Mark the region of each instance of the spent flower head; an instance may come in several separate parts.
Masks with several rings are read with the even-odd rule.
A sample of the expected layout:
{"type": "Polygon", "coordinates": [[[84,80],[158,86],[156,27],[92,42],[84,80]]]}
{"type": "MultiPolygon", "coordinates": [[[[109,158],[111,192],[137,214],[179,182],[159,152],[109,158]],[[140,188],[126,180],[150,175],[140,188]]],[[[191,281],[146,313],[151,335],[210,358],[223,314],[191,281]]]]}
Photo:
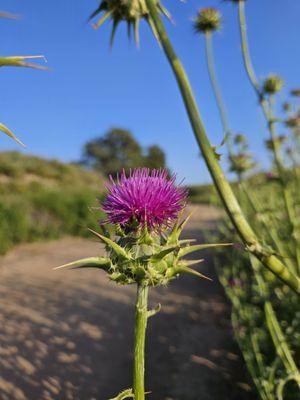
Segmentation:
{"type": "MultiPolygon", "coordinates": [[[[100,19],[92,25],[95,29],[99,28],[107,19],[111,19],[113,24],[111,35],[111,45],[112,45],[117,27],[123,21],[127,23],[128,29],[128,34],[130,37],[132,29],[134,32],[135,39],[137,46],[139,43],[139,24],[142,19],[146,20],[149,24],[153,32],[154,36],[158,39],[157,31],[151,18],[146,4],[146,0],[101,0],[101,1],[98,7],[90,16],[90,20],[94,19],[96,16],[101,15],[100,19]]],[[[164,14],[167,18],[171,19],[171,16],[166,8],[161,4],[159,0],[155,0],[155,2],[158,12],[164,14]]]]}
{"type": "Polygon", "coordinates": [[[194,28],[197,33],[205,33],[215,31],[219,29],[220,29],[221,23],[221,16],[220,12],[216,9],[212,7],[208,7],[199,10],[197,15],[194,20],[194,28]]]}
{"type": "Polygon", "coordinates": [[[269,75],[265,80],[263,83],[263,89],[264,93],[271,95],[272,95],[278,92],[283,88],[284,82],[282,78],[277,75],[269,75]]]}
{"type": "Polygon", "coordinates": [[[177,219],[180,211],[185,207],[187,196],[187,189],[176,186],[174,174],[170,179],[166,170],[152,170],[145,168],[139,168],[130,172],[127,176],[124,170],[121,175],[116,181],[110,176],[110,182],[107,186],[108,192],[107,196],[102,206],[103,210],[107,215],[107,222],[120,225],[130,229],[147,228],[151,229],[160,228],[168,226],[177,219]]]}

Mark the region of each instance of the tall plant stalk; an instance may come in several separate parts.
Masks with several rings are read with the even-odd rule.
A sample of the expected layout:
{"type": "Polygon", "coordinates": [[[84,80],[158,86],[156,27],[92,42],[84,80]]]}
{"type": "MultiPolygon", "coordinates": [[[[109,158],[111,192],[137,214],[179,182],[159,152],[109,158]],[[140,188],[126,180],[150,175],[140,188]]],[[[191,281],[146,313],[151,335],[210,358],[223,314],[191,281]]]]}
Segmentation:
{"type": "Polygon", "coordinates": [[[141,284],[138,284],[135,314],[135,333],[134,356],[134,367],[133,390],[135,400],[144,400],[145,398],[144,378],[145,364],[145,341],[147,324],[148,314],[147,303],[148,305],[148,292],[149,288],[141,284]]]}
{"type": "Polygon", "coordinates": [[[205,42],[206,56],[208,71],[211,83],[216,100],[216,102],[220,115],[223,130],[226,143],[227,143],[229,154],[232,155],[234,154],[232,143],[232,133],[229,126],[227,115],[224,103],[222,97],[217,78],[215,70],[215,66],[213,54],[212,43],[212,33],[208,30],[205,34],[205,42]]]}
{"type": "MultiPolygon", "coordinates": [[[[231,139],[232,133],[229,126],[229,122],[218,81],[215,67],[212,43],[212,36],[213,32],[209,31],[205,31],[205,44],[208,72],[218,108],[223,129],[227,142],[229,154],[230,156],[234,157],[234,151],[231,139]]],[[[255,200],[255,193],[250,196],[246,187],[246,182],[243,181],[241,174],[238,174],[238,186],[240,190],[245,196],[250,206],[256,215],[260,214],[262,226],[265,232],[279,251],[282,256],[285,256],[281,243],[276,236],[273,231],[264,220],[264,216],[259,211],[260,208],[255,200]]],[[[246,56],[249,73],[249,77],[253,83],[255,89],[259,94],[259,88],[255,74],[253,70],[251,61],[249,56],[246,56]]],[[[272,110],[270,105],[270,109],[266,110],[270,124],[271,133],[273,146],[277,146],[276,138],[276,134],[274,130],[274,116],[271,114],[272,110]]],[[[289,212],[289,218],[296,219],[292,209],[291,199],[288,192],[285,189],[285,201],[288,205],[287,209],[289,212]]],[[[285,260],[286,266],[296,273],[294,264],[291,258],[288,256],[285,260]]],[[[278,167],[282,170],[283,166],[280,158],[280,154],[277,148],[276,149],[275,156],[278,167]]],[[[244,40],[244,48],[248,53],[248,46],[247,41],[244,40]]],[[[244,31],[243,29],[243,36],[245,40],[244,31]]],[[[296,253],[300,251],[299,249],[296,253]]]]}
{"type": "Polygon", "coordinates": [[[246,72],[250,82],[254,89],[257,95],[264,115],[267,123],[271,139],[274,158],[274,163],[278,172],[282,190],[284,203],[291,231],[291,237],[294,242],[298,268],[294,269],[296,273],[299,272],[300,255],[298,242],[296,237],[297,235],[295,223],[296,219],[291,197],[286,184],[287,180],[285,175],[285,169],[281,158],[279,145],[277,144],[276,119],[273,112],[272,97],[270,102],[268,102],[262,90],[253,67],[250,55],[249,47],[248,43],[245,10],[245,4],[244,0],[238,1],[239,13],[239,22],[243,59],[246,72]]]}
{"type": "Polygon", "coordinates": [[[214,151],[207,136],[188,78],[184,69],[173,48],[157,10],[153,0],[146,0],[150,15],[156,29],[161,44],[176,78],[195,136],[222,202],[229,216],[239,235],[251,253],[255,255],[265,266],[297,293],[300,294],[300,279],[288,269],[278,257],[265,250],[259,241],[245,217],[235,196],[218,162],[214,151]]]}

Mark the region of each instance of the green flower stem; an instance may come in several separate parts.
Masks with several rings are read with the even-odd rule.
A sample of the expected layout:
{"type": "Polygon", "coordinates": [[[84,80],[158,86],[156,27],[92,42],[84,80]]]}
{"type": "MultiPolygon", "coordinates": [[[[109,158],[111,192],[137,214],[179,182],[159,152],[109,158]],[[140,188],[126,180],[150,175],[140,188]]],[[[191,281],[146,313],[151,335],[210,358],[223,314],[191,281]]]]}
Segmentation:
{"type": "Polygon", "coordinates": [[[285,169],[280,156],[280,148],[276,140],[277,136],[275,123],[276,119],[272,110],[272,100],[268,103],[262,92],[252,64],[249,49],[247,35],[247,30],[245,12],[245,1],[238,1],[239,13],[239,21],[242,50],[244,65],[249,79],[258,97],[264,115],[267,122],[272,144],[272,148],[274,157],[274,161],[278,172],[282,189],[284,203],[290,226],[292,239],[294,243],[298,267],[299,268],[300,255],[295,224],[296,218],[292,200],[287,188],[285,173],[285,169]]]}
{"type": "Polygon", "coordinates": [[[205,42],[206,56],[208,71],[211,83],[216,100],[220,115],[223,129],[228,149],[230,155],[234,155],[232,143],[232,133],[230,129],[227,116],[226,111],[217,79],[215,69],[212,45],[212,34],[208,30],[205,34],[205,42]]]}
{"type": "Polygon", "coordinates": [[[245,6],[244,1],[240,1],[238,2],[239,12],[239,18],[240,30],[242,49],[242,53],[244,61],[245,68],[250,81],[256,91],[258,96],[260,97],[261,95],[260,85],[257,79],[251,62],[248,44],[247,35],[246,23],[245,14],[245,6]]]}
{"type": "Polygon", "coordinates": [[[138,283],[137,294],[136,306],[135,313],[135,330],[134,365],[134,371],[133,388],[134,396],[135,400],[144,400],[145,398],[144,379],[145,361],[145,339],[147,323],[148,315],[147,305],[148,301],[148,287],[138,283]]]}
{"type": "Polygon", "coordinates": [[[150,15],[157,31],[160,42],[168,59],[175,76],[180,89],[187,112],[197,141],[212,177],[217,190],[225,208],[232,222],[241,238],[251,252],[271,271],[297,293],[300,294],[300,279],[290,272],[287,267],[283,264],[279,258],[265,251],[259,242],[255,234],[245,218],[238,202],[217,160],[213,149],[206,134],[188,78],[183,67],[174,50],[168,37],[164,26],[157,11],[156,6],[153,0],[146,0],[150,15]]]}
{"type": "Polygon", "coordinates": [[[286,369],[290,374],[297,374],[299,377],[299,371],[293,358],[287,342],[281,328],[272,305],[270,301],[265,301],[264,307],[266,318],[267,325],[273,341],[274,346],[286,369]]]}

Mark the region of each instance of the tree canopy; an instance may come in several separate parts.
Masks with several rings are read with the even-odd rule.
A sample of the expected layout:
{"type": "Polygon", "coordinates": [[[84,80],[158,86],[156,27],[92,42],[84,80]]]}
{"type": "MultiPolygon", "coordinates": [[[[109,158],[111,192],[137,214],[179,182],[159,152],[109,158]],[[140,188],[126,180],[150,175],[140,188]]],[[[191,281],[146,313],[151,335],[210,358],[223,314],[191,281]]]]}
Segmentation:
{"type": "Polygon", "coordinates": [[[104,136],[94,139],[86,143],[83,150],[83,158],[82,163],[87,166],[100,171],[106,175],[110,174],[114,176],[123,169],[127,171],[131,168],[141,167],[158,168],[166,168],[166,159],[164,151],[159,146],[155,145],[150,146],[149,148],[143,149],[133,136],[131,132],[127,130],[119,128],[113,128],[107,132],[104,136]]]}

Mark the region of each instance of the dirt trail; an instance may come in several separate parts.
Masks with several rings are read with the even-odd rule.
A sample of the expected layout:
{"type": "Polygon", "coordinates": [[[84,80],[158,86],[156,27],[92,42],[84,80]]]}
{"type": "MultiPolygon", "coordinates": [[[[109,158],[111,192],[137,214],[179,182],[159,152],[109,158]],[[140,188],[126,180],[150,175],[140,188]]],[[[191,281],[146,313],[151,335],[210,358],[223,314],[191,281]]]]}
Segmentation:
{"type": "MultiPolygon", "coordinates": [[[[131,386],[131,370],[132,352],[134,287],[118,287],[109,282],[105,274],[97,271],[53,271],[51,267],[82,257],[99,254],[101,247],[97,242],[75,238],[67,238],[57,241],[19,246],[0,260],[0,400],[105,400],[116,395],[120,391],[131,386]]],[[[233,340],[229,316],[229,307],[209,261],[200,268],[214,278],[213,282],[185,277],[171,283],[168,288],[152,289],[150,303],[162,302],[162,311],[149,321],[149,332],[147,344],[147,389],[153,392],[147,397],[151,400],[249,400],[255,398],[249,387],[240,354],[233,340]]],[[[212,227],[218,212],[208,207],[195,207],[195,212],[184,236],[200,239],[201,235],[200,227],[212,227]]]]}

